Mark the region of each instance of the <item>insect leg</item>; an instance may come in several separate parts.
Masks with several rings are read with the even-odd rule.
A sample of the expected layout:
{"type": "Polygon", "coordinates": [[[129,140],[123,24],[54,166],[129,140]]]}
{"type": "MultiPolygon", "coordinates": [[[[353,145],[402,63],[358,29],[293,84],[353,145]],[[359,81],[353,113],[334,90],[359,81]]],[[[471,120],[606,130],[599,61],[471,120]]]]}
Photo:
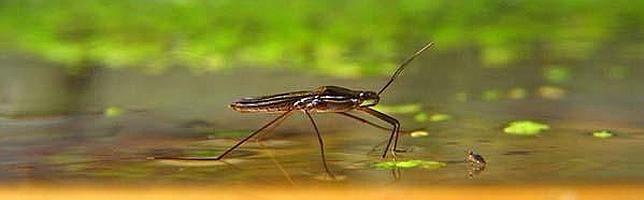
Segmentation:
{"type": "Polygon", "coordinates": [[[395,157],[395,150],[397,146],[397,142],[399,133],[400,123],[394,118],[390,116],[370,108],[366,107],[360,107],[358,109],[367,113],[371,115],[389,123],[393,126],[393,129],[383,153],[382,158],[385,158],[388,150],[390,150],[390,147],[393,139],[394,143],[392,153],[395,157]]]}
{"type": "Polygon", "coordinates": [[[311,122],[315,130],[318,140],[320,148],[320,151],[324,167],[327,173],[332,178],[334,178],[334,176],[330,171],[328,167],[325,155],[324,145],[322,137],[316,124],[313,118],[308,111],[304,110],[305,114],[307,115],[311,122]]]}
{"type": "Polygon", "coordinates": [[[354,119],[366,124],[367,124],[380,129],[383,130],[390,131],[393,129],[385,127],[369,121],[365,119],[355,115],[349,113],[343,112],[339,112],[341,113],[336,113],[353,119],[354,119]]]}
{"type": "MultiPolygon", "coordinates": [[[[346,112],[342,112],[340,113],[336,113],[359,121],[363,123],[368,124],[382,130],[390,131],[394,130],[392,128],[388,128],[369,121],[361,117],[360,117],[346,112]]],[[[422,128],[416,128],[418,129],[407,130],[403,130],[399,129],[398,134],[409,134],[415,131],[425,130],[422,128]]],[[[388,141],[382,141],[382,142],[376,145],[370,152],[370,153],[374,151],[377,147],[378,148],[386,143],[388,141]]],[[[401,150],[395,149],[396,152],[403,152],[407,150],[401,150]]],[[[398,138],[397,136],[396,139],[398,138]]]]}
{"type": "MultiPolygon", "coordinates": [[[[390,131],[394,130],[392,128],[388,128],[369,121],[361,117],[345,112],[339,112],[341,113],[336,113],[359,121],[366,124],[370,125],[374,127],[383,130],[390,131]]],[[[399,133],[403,133],[403,134],[407,133],[411,133],[415,131],[423,130],[423,128],[416,128],[418,129],[406,130],[399,130],[399,133]]]]}
{"type": "Polygon", "coordinates": [[[263,126],[259,129],[255,131],[245,138],[240,141],[239,142],[228,149],[223,153],[214,159],[215,160],[219,160],[221,159],[228,154],[254,136],[270,126],[281,119],[287,116],[293,110],[289,110],[284,113],[271,121],[263,126]]]}
{"type": "Polygon", "coordinates": [[[287,111],[281,115],[269,122],[259,129],[255,131],[245,138],[239,142],[228,149],[223,153],[217,157],[214,158],[210,157],[152,157],[149,159],[158,159],[179,160],[220,160],[225,156],[254,136],[270,126],[274,124],[289,116],[289,114],[293,111],[291,110],[292,111],[287,111]]]}
{"type": "Polygon", "coordinates": [[[259,143],[261,139],[268,136],[269,134],[273,132],[274,129],[281,125],[281,123],[285,121],[293,112],[289,112],[289,113],[280,119],[274,122],[273,125],[264,130],[264,132],[263,134],[259,134],[256,136],[255,137],[255,142],[257,142],[259,143]]]}

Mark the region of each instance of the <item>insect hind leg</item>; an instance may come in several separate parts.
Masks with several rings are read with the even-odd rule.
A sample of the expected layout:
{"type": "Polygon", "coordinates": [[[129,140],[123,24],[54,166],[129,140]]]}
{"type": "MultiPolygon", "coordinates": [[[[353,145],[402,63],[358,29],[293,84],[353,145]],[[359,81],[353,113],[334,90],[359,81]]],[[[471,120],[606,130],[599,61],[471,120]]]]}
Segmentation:
{"type": "Polygon", "coordinates": [[[214,157],[151,157],[151,159],[156,159],[177,160],[220,160],[240,146],[256,135],[277,122],[286,117],[288,117],[292,110],[289,110],[269,122],[260,128],[256,130],[245,138],[238,142],[234,145],[230,147],[224,152],[218,156],[213,158],[214,157]]]}

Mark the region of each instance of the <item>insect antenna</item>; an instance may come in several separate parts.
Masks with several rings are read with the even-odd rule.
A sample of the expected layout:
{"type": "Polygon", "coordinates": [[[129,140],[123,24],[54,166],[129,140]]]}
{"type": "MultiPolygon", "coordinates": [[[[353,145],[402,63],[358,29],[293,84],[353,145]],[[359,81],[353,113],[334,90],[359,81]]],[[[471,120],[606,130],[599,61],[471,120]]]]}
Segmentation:
{"type": "Polygon", "coordinates": [[[411,56],[404,61],[404,62],[400,64],[395,72],[390,79],[381,90],[377,93],[379,95],[378,96],[392,83],[407,65],[423,52],[427,49],[431,47],[435,43],[431,42],[428,42],[424,47],[420,49],[411,56]]]}

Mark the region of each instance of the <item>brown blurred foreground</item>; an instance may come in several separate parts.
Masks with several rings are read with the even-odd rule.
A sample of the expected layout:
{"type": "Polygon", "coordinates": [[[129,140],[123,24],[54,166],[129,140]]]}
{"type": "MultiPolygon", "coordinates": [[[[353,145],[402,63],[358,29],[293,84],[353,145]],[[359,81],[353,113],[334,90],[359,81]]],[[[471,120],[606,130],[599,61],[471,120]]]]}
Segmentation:
{"type": "Polygon", "coordinates": [[[121,200],[134,199],[153,199],[157,200],[174,199],[279,199],[347,199],[355,200],[376,199],[510,199],[514,200],[545,199],[574,200],[579,199],[640,199],[644,194],[644,185],[575,186],[571,185],[528,186],[442,186],[417,188],[396,186],[388,187],[299,187],[288,186],[282,187],[225,187],[217,186],[209,187],[205,186],[201,187],[151,187],[75,186],[65,187],[20,185],[22,186],[5,186],[0,188],[0,199],[6,200],[11,199],[31,200],[40,199],[92,199],[96,200],[107,199],[112,200],[117,199],[121,200]]]}

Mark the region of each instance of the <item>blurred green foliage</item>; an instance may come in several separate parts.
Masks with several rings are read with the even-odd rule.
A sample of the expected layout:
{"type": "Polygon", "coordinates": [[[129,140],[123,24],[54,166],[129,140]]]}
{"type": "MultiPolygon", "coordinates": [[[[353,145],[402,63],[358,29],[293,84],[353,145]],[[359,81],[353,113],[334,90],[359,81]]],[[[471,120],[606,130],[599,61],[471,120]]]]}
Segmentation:
{"type": "Polygon", "coordinates": [[[388,73],[400,59],[428,40],[436,41],[438,51],[467,47],[479,47],[482,63],[491,66],[503,65],[520,59],[518,52],[530,52],[537,43],[559,56],[570,58],[584,58],[590,56],[601,43],[620,37],[619,27],[640,27],[644,19],[644,1],[539,0],[529,1],[490,0],[470,1],[427,1],[417,0],[397,1],[375,0],[340,1],[301,1],[159,0],[152,1],[64,0],[0,0],[0,47],[41,57],[61,64],[73,72],[88,66],[88,63],[111,68],[140,68],[145,71],[160,72],[172,67],[186,67],[197,73],[243,66],[299,68],[326,74],[347,77],[388,73]]]}

